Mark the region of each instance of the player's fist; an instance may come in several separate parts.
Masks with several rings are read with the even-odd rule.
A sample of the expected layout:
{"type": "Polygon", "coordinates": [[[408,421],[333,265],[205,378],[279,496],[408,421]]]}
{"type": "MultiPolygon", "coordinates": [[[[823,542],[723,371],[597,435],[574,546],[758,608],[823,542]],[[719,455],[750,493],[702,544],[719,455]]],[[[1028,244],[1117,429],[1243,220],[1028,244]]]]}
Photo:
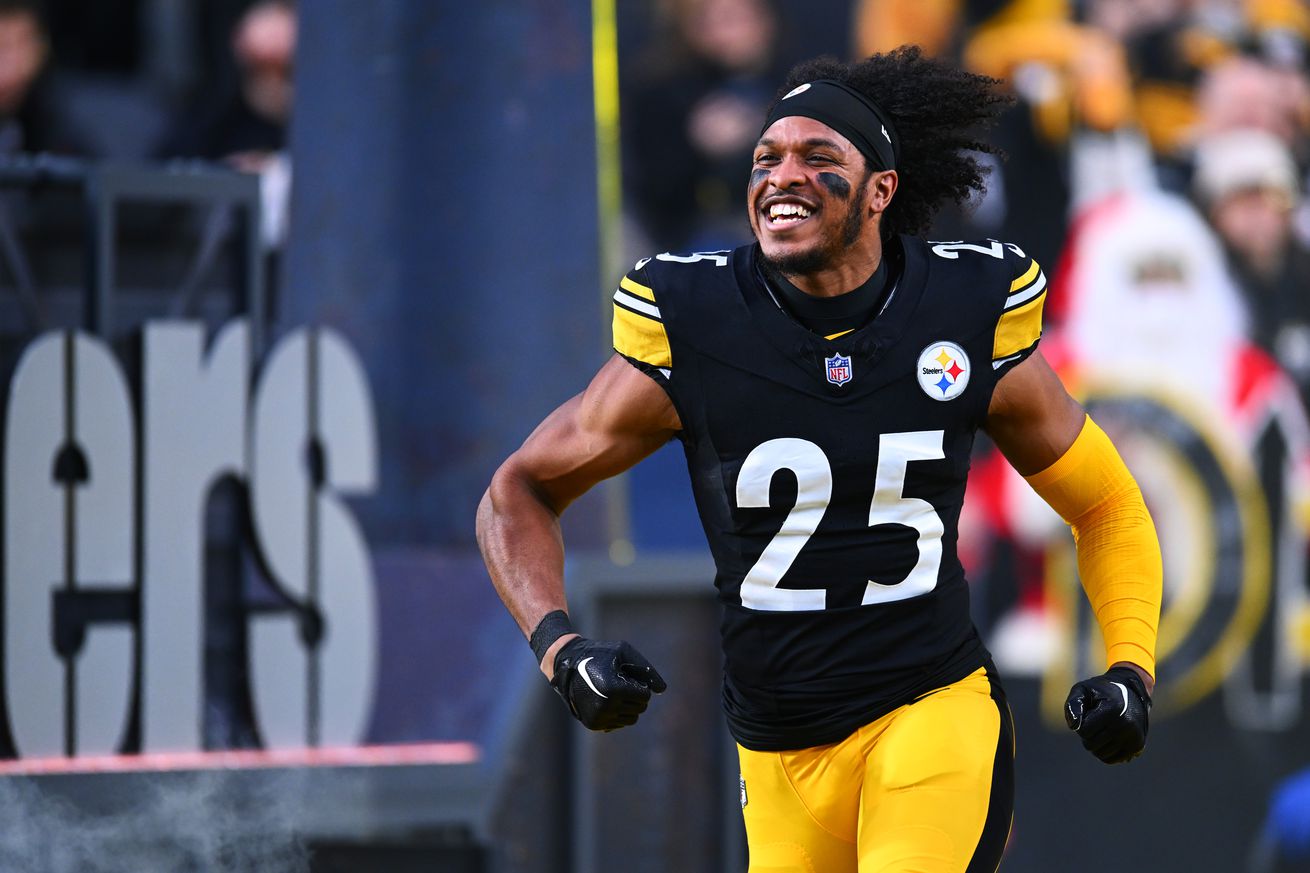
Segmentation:
{"type": "Polygon", "coordinates": [[[577,636],[564,645],[556,656],[551,684],[564,700],[572,713],[583,725],[592,730],[609,731],[633,724],[646,707],[652,692],[661,693],[666,690],[666,683],[652,665],[632,645],[622,641],[595,641],[577,636]]]}
{"type": "Polygon", "coordinates": [[[1120,763],[1128,761],[1140,754],[1144,748],[1148,731],[1151,702],[1142,679],[1133,669],[1121,666],[1112,668],[1104,674],[1083,680],[1073,686],[1065,702],[1065,719],[1069,728],[1077,732],[1085,748],[1105,763],[1120,763]]]}

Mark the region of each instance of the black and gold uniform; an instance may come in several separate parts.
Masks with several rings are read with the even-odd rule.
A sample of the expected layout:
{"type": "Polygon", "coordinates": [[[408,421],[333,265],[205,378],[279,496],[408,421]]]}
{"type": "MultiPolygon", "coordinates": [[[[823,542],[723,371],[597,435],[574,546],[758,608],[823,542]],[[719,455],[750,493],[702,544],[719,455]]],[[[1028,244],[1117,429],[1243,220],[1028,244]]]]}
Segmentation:
{"type": "Polygon", "coordinates": [[[997,380],[1031,353],[1039,341],[1046,282],[1037,264],[1015,246],[994,241],[933,243],[906,236],[889,242],[878,274],[835,308],[810,307],[765,268],[758,247],[643,260],[623,280],[614,297],[614,348],[664,387],[677,410],[697,507],[716,563],[725,661],[723,704],[742,759],[742,800],[755,870],[855,870],[924,863],[930,869],[994,870],[1008,831],[1012,806],[1013,735],[1007,707],[969,613],[967,588],[956,552],[957,530],[975,433],[984,421],[997,380]],[[862,312],[867,320],[852,329],[831,321],[862,312]]]}
{"type": "Polygon", "coordinates": [[[725,665],[723,701],[732,735],[748,750],[782,750],[832,743],[918,696],[962,679],[989,662],[969,616],[967,588],[956,552],[957,529],[973,442],[999,378],[1036,348],[1046,282],[1036,263],[1015,246],[998,242],[934,243],[905,236],[887,246],[900,271],[875,319],[832,340],[808,330],[785,312],[756,248],[642,260],[623,280],[615,296],[615,349],[665,387],[678,412],[697,506],[717,568],[725,665]]]}

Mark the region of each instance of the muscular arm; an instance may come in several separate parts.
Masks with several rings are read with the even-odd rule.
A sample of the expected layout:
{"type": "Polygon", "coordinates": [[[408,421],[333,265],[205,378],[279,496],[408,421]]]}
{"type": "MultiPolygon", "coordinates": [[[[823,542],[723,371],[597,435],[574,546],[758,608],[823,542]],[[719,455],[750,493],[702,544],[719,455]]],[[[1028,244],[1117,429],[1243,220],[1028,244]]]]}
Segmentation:
{"type": "Polygon", "coordinates": [[[1013,467],[1023,476],[1030,476],[1047,468],[1066,453],[1083,427],[1085,413],[1081,405],[1068,394],[1059,378],[1038,351],[1007,373],[996,386],[989,408],[985,429],[1013,467]]]}
{"type": "MultiPolygon", "coordinates": [[[[558,518],[565,508],[595,484],[628,469],[666,443],[682,426],[667,394],[651,379],[616,354],[601,368],[586,389],[551,413],[498,469],[479,506],[476,525],[478,542],[496,590],[526,637],[546,613],[565,608],[562,540],[558,518]]],[[[542,669],[550,679],[555,652],[574,636],[561,637],[543,659],[542,669]]]]}
{"type": "MultiPolygon", "coordinates": [[[[1038,351],[1006,374],[997,385],[990,404],[985,429],[1015,469],[1026,477],[1035,478],[1065,456],[1083,431],[1086,415],[1081,405],[1068,394],[1060,380],[1038,351]]],[[[1079,559],[1086,587],[1095,604],[1096,592],[1120,584],[1120,579],[1104,578],[1103,564],[1090,563],[1097,557],[1088,553],[1097,550],[1124,549],[1123,537],[1114,530],[1079,530],[1078,520],[1065,517],[1073,524],[1079,544],[1079,559]]],[[[1147,516],[1145,530],[1133,530],[1132,535],[1143,542],[1127,544],[1130,549],[1153,549],[1158,568],[1158,546],[1147,516]]],[[[1155,679],[1144,665],[1122,660],[1110,665],[1130,667],[1141,676],[1149,693],[1153,693],[1155,679]]],[[[1080,498],[1093,504],[1117,495],[1092,493],[1080,498]]],[[[1135,512],[1141,501],[1134,484],[1130,502],[1129,513],[1135,512]]],[[[1153,594],[1158,615],[1159,594],[1157,577],[1153,594]]],[[[1051,501],[1049,493],[1043,490],[1043,497],[1051,501]]],[[[1063,515],[1066,507],[1057,506],[1063,515]]]]}

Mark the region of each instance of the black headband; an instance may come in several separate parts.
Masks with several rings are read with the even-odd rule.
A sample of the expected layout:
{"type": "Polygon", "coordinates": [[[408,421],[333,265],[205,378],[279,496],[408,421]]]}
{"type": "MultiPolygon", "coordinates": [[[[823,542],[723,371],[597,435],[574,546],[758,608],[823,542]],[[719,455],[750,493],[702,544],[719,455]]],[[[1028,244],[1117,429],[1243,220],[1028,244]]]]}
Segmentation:
{"type": "Polygon", "coordinates": [[[865,96],[844,83],[829,79],[821,79],[798,86],[777,102],[770,112],[760,135],[780,118],[791,116],[805,116],[821,122],[844,136],[879,170],[895,169],[899,152],[899,141],[894,129],[881,109],[865,96]]]}

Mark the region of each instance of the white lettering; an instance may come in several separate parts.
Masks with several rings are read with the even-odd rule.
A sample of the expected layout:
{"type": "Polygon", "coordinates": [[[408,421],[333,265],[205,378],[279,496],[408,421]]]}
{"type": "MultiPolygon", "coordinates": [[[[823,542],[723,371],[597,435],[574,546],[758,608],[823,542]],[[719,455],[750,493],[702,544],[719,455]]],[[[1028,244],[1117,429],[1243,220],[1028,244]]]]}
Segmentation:
{"type": "Polygon", "coordinates": [[[245,440],[250,338],[248,324],[242,318],[223,327],[206,357],[204,327],[195,323],[153,322],[145,327],[143,381],[144,459],[144,571],[142,613],[144,626],[143,749],[147,751],[201,748],[202,738],[204,505],[214,484],[224,475],[246,475],[245,440]]]}
{"type": "Polygon", "coordinates": [[[273,352],[262,375],[254,404],[252,512],[264,558],[282,591],[301,611],[257,615],[250,628],[252,689],[262,736],[269,747],[345,743],[360,739],[371,707],[376,655],[375,605],[371,565],[363,534],[338,495],[369,493],[376,485],[377,457],[372,400],[362,368],[347,344],[333,331],[299,329],[284,339],[273,352]],[[321,619],[322,637],[313,647],[303,645],[302,622],[321,619]],[[315,483],[312,466],[321,465],[322,480],[315,483]]]}
{"type": "Polygon", "coordinates": [[[133,517],[134,435],[129,391],[109,348],[101,340],[79,333],[46,333],[26,349],[13,376],[6,414],[4,470],[5,690],[15,745],[23,756],[108,753],[117,750],[129,716],[133,654],[130,625],[95,620],[100,613],[85,599],[89,587],[111,598],[130,596],[134,567],[133,517]],[[64,643],[68,665],[51,644],[56,636],[64,643]],[[56,597],[62,597],[62,621],[56,622],[56,597]],[[71,736],[67,734],[65,717],[71,707],[71,736]]]}
{"type": "Polygon", "coordinates": [[[251,326],[242,318],[223,327],[206,351],[204,326],[188,322],[152,322],[144,328],[139,428],[122,368],[104,341],[80,333],[60,332],[40,336],[23,352],[11,380],[4,431],[4,697],[17,752],[24,757],[122,752],[127,726],[139,715],[143,751],[200,749],[203,745],[205,511],[216,487],[226,478],[247,482],[256,543],[289,608],[250,619],[251,688],[266,745],[344,744],[361,740],[371,710],[376,664],[376,608],[371,564],[364,535],[341,497],[376,488],[377,451],[372,400],[363,369],[348,345],[334,332],[298,330],[274,348],[251,404],[251,326]],[[133,681],[139,689],[139,712],[133,712],[133,681]],[[139,432],[141,490],[137,494],[139,432]]]}

